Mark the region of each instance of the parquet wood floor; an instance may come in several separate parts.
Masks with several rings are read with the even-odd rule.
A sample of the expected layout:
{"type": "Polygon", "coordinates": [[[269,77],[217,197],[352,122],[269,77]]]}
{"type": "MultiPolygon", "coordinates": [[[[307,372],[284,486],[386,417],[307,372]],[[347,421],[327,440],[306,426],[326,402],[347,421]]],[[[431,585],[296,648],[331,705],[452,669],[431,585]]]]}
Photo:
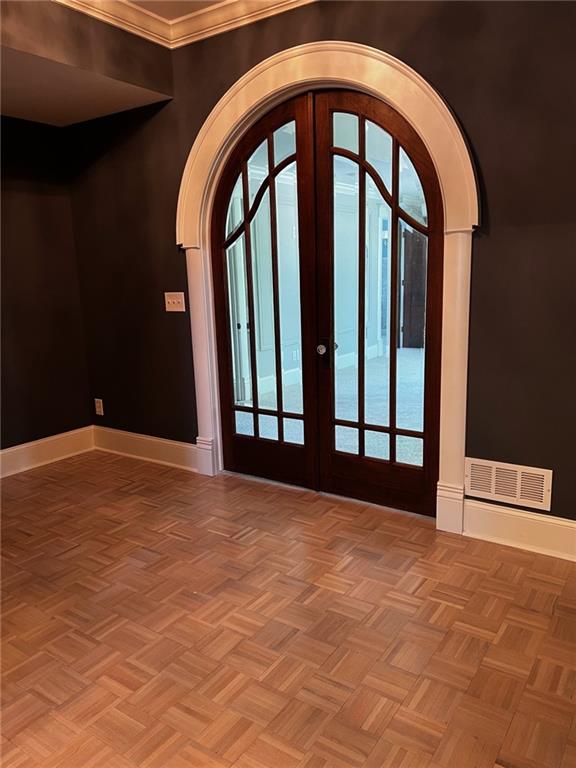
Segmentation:
{"type": "Polygon", "coordinates": [[[5,768],[420,768],[574,768],[576,764],[576,564],[524,551],[436,532],[433,521],[364,504],[227,476],[207,478],[131,459],[93,452],[15,476],[4,481],[3,758],[5,768]]]}

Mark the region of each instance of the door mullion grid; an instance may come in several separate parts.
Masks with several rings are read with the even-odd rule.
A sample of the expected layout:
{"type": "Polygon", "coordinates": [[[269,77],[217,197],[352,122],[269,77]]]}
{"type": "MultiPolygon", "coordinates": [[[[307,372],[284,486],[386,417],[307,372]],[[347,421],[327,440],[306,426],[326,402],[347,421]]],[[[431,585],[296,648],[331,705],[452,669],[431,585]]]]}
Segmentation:
{"type": "MultiPolygon", "coordinates": [[[[329,337],[329,347],[328,351],[330,366],[330,375],[329,379],[330,385],[329,399],[330,405],[330,418],[328,424],[330,431],[330,451],[334,451],[336,447],[336,364],[337,366],[335,323],[336,316],[335,311],[335,223],[336,212],[335,199],[335,173],[334,158],[331,154],[326,169],[328,181],[329,196],[327,202],[327,209],[324,213],[329,219],[331,251],[328,266],[328,277],[327,284],[330,295],[328,303],[329,322],[327,330],[329,337]]],[[[333,110],[328,110],[328,146],[332,147],[334,140],[333,110]]],[[[317,162],[315,166],[315,183],[318,183],[321,173],[320,156],[323,154],[319,148],[317,162]]],[[[316,102],[314,108],[315,146],[317,139],[316,108],[316,102]]],[[[317,197],[317,204],[315,213],[318,218],[321,213],[317,197]]]]}
{"type": "Polygon", "coordinates": [[[359,433],[359,455],[364,457],[365,432],[361,426],[365,419],[365,272],[366,198],[366,173],[363,163],[365,159],[365,118],[360,115],[359,124],[359,154],[361,162],[359,169],[359,245],[358,256],[359,260],[358,283],[358,411],[359,433]]]}
{"type": "MultiPolygon", "coordinates": [[[[271,251],[273,286],[273,300],[274,322],[276,379],[277,409],[279,413],[283,412],[283,390],[281,348],[280,343],[281,338],[279,300],[279,274],[278,251],[277,213],[276,202],[276,177],[271,173],[274,166],[274,159],[272,133],[267,136],[268,158],[268,168],[271,175],[270,182],[270,215],[271,237],[271,251]]],[[[278,438],[281,443],[284,438],[282,418],[278,418],[278,438]]]]}
{"type": "Polygon", "coordinates": [[[304,416],[303,413],[299,413],[288,411],[279,411],[276,409],[261,407],[254,408],[249,406],[243,406],[234,404],[234,409],[238,411],[250,413],[255,413],[265,415],[278,416],[291,419],[304,420],[304,416]]]}
{"type": "Polygon", "coordinates": [[[249,339],[251,363],[251,373],[252,399],[254,414],[254,431],[255,437],[259,437],[259,420],[256,413],[258,406],[257,373],[256,357],[254,303],[253,279],[250,222],[248,221],[249,199],[249,191],[247,167],[247,162],[242,162],[242,169],[243,203],[244,223],[246,268],[247,276],[248,300],[249,330],[249,339]]]}
{"type": "MultiPolygon", "coordinates": [[[[359,422],[338,418],[334,420],[336,426],[341,426],[353,428],[359,427],[364,430],[384,433],[392,435],[397,435],[409,437],[424,438],[424,432],[396,427],[396,428],[363,422],[359,422]]],[[[251,411],[252,409],[236,406],[237,410],[251,411]]],[[[294,414],[288,414],[290,418],[294,414]]],[[[270,410],[265,413],[272,413],[270,410]]],[[[259,412],[264,412],[261,408],[259,412]]]]}
{"type": "Polygon", "coordinates": [[[390,383],[389,387],[390,461],[396,462],[396,406],[397,352],[398,318],[398,231],[399,227],[398,222],[399,168],[399,147],[398,142],[394,137],[393,141],[392,164],[392,205],[391,209],[392,229],[391,237],[390,308],[390,383]]]}

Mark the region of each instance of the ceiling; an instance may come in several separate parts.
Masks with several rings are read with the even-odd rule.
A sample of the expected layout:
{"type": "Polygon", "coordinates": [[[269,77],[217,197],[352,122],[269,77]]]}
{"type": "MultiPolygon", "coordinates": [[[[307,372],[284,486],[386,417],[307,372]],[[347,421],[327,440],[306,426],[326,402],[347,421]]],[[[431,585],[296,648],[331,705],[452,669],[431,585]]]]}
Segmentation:
{"type": "Polygon", "coordinates": [[[172,49],[234,29],[315,1],[311,0],[51,0],[172,49]]]}
{"type": "MultiPolygon", "coordinates": [[[[20,50],[20,44],[9,48],[3,36],[0,97],[2,114],[58,126],[64,126],[170,99],[170,95],[93,69],[43,56],[43,52],[20,50]]],[[[314,0],[51,0],[169,48],[175,48],[285,11],[314,0]]]]}
{"type": "Polygon", "coordinates": [[[65,126],[126,110],[168,100],[169,96],[134,84],[111,78],[96,72],[72,66],[13,49],[2,48],[1,89],[2,114],[57,126],[65,126]]]}
{"type": "Polygon", "coordinates": [[[129,0],[129,4],[137,6],[142,9],[158,16],[169,22],[174,20],[191,14],[222,2],[222,0],[129,0]]]}

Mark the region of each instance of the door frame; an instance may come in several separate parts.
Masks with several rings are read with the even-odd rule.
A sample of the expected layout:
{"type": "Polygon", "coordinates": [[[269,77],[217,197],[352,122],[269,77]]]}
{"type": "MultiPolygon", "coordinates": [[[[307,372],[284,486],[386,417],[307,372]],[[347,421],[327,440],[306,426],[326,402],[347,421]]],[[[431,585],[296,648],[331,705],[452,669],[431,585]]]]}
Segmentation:
{"type": "Polygon", "coordinates": [[[464,136],[452,112],[432,86],[407,64],[384,52],[359,44],[340,41],[325,41],[289,48],[259,63],[235,83],[218,102],[202,126],[191,149],[182,178],[178,199],[176,239],[186,256],[198,425],[197,470],[210,476],[222,472],[222,449],[216,341],[210,249],[212,211],[217,184],[230,152],[245,130],[279,102],[308,90],[341,87],[373,95],[396,109],[415,128],[433,159],[442,193],[444,212],[444,271],[443,286],[439,479],[437,489],[437,529],[463,533],[465,439],[472,234],[479,221],[479,196],[472,158],[464,136]]]}

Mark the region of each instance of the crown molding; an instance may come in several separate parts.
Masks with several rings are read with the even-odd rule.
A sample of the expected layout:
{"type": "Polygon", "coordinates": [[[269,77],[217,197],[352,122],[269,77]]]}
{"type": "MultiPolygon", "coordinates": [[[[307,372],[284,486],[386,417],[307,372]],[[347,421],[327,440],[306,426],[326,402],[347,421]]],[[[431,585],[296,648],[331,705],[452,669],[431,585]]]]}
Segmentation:
{"type": "Polygon", "coordinates": [[[226,0],[170,21],[163,19],[157,15],[126,0],[51,0],[53,1],[161,45],[170,49],[174,49],[278,14],[317,1],[315,0],[226,0]]]}

